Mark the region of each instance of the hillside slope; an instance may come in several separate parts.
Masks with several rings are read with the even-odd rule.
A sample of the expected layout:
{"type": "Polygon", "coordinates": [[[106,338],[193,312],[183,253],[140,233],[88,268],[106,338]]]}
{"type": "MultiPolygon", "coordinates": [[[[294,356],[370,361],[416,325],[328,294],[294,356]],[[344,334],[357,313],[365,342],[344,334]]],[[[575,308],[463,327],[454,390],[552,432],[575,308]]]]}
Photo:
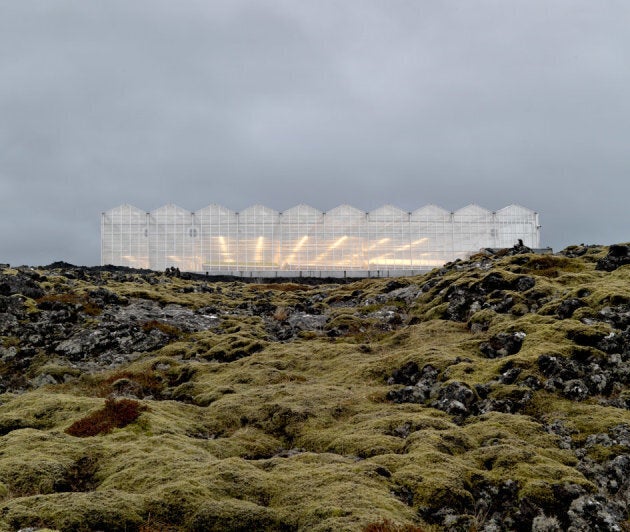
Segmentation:
{"type": "Polygon", "coordinates": [[[68,265],[0,270],[0,529],[43,527],[62,530],[547,530],[627,530],[630,501],[630,254],[627,244],[608,247],[573,246],[556,255],[534,255],[526,247],[481,254],[416,278],[362,280],[348,285],[322,284],[215,282],[170,271],[163,274],[111,268],[79,268],[68,265]]]}

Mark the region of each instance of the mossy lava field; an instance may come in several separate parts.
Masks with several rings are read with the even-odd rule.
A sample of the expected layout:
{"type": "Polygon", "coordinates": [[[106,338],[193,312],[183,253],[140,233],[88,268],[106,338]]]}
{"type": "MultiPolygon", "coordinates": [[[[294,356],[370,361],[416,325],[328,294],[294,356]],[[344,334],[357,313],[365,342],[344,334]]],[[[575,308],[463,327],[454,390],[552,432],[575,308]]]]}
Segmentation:
{"type": "Polygon", "coordinates": [[[553,255],[537,255],[522,246],[500,251],[486,251],[418,277],[356,281],[312,280],[242,282],[168,271],[163,273],[107,267],[88,268],[59,263],[37,268],[0,266],[0,531],[20,529],[154,531],[250,530],[371,531],[630,530],[630,245],[573,246],[553,255]]]}

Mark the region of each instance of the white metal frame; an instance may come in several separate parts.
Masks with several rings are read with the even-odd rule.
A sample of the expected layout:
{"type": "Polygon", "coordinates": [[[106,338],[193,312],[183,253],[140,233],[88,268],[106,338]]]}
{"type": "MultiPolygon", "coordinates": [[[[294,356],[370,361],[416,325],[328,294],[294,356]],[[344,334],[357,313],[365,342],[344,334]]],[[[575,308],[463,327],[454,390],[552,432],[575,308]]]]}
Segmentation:
{"type": "Polygon", "coordinates": [[[183,271],[204,272],[348,272],[421,271],[467,256],[485,247],[500,248],[513,246],[520,238],[527,247],[540,247],[540,229],[537,212],[514,204],[493,213],[476,205],[469,205],[453,213],[433,205],[428,205],[409,213],[388,204],[368,213],[344,204],[325,213],[302,203],[281,213],[261,205],[255,205],[237,213],[219,205],[210,205],[193,213],[170,203],[148,213],[126,203],[101,214],[101,263],[159,270],[174,266],[183,271]]]}

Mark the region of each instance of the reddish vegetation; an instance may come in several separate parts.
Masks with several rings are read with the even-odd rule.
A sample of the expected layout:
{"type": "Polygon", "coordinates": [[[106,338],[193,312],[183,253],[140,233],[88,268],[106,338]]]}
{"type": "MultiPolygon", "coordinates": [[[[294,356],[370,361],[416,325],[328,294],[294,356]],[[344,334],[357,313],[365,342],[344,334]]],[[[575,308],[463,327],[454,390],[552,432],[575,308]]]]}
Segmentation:
{"type": "Polygon", "coordinates": [[[77,294],[73,293],[54,293],[50,294],[47,294],[36,300],[38,304],[54,303],[73,304],[82,304],[85,300],[85,298],[77,294]]]}
{"type": "Polygon", "coordinates": [[[62,293],[58,294],[47,294],[36,300],[39,307],[46,310],[54,310],[57,305],[72,305],[81,306],[81,310],[85,313],[92,316],[100,315],[102,309],[94,303],[85,295],[81,295],[74,293],[62,293]]]}
{"type": "Polygon", "coordinates": [[[146,407],[137,401],[129,399],[118,399],[108,398],[105,402],[105,407],[73,423],[65,432],[68,434],[79,437],[85,437],[108,433],[115,428],[121,428],[126,426],[135,421],[146,408],[146,407]]]}

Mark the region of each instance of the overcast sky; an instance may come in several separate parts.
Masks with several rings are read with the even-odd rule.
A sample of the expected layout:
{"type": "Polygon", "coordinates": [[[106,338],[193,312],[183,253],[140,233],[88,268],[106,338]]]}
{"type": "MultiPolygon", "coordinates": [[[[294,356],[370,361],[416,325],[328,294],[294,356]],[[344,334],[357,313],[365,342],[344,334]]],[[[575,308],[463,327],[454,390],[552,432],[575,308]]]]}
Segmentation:
{"type": "Polygon", "coordinates": [[[380,0],[178,0],[0,0],[0,262],[37,265],[59,260],[92,266],[100,261],[100,212],[126,202],[148,211],[170,202],[192,210],[217,202],[238,211],[257,202],[282,211],[301,202],[326,211],[344,202],[368,211],[388,202],[409,211],[431,202],[453,211],[473,202],[494,211],[515,202],[540,212],[543,244],[559,249],[574,243],[610,243],[630,240],[630,3],[626,0],[380,0]]]}

